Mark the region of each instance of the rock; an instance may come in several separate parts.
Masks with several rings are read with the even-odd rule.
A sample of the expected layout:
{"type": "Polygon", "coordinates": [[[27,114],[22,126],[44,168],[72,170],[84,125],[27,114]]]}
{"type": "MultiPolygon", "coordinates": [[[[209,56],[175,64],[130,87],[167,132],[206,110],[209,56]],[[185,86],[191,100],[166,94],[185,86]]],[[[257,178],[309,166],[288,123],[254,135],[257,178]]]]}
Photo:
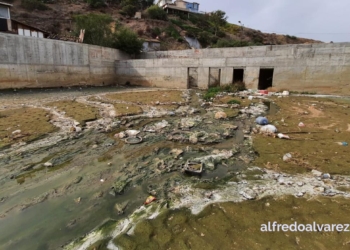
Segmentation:
{"type": "Polygon", "coordinates": [[[96,144],[95,144],[91,147],[94,149],[95,149],[99,146],[96,144]]]}
{"type": "Polygon", "coordinates": [[[75,127],[75,132],[79,132],[78,133],[82,131],[82,128],[80,127],[75,127]]]}
{"type": "Polygon", "coordinates": [[[257,196],[257,193],[254,191],[250,189],[245,189],[247,190],[241,191],[238,193],[241,195],[246,199],[251,200],[255,200],[257,196]]]}
{"type": "Polygon", "coordinates": [[[324,192],[325,188],[324,190],[324,187],[314,187],[314,190],[318,192],[324,192]]]}
{"type": "Polygon", "coordinates": [[[296,184],[300,187],[304,185],[304,183],[302,182],[297,182],[296,184]]]}
{"type": "Polygon", "coordinates": [[[78,177],[77,176],[73,182],[75,184],[77,184],[81,182],[82,178],[83,177],[79,176],[78,177]]]}
{"type": "Polygon", "coordinates": [[[170,153],[173,155],[174,155],[175,159],[177,159],[183,152],[183,150],[179,149],[175,149],[177,148],[173,149],[172,149],[170,153]]]}
{"type": "Polygon", "coordinates": [[[128,204],[128,201],[125,202],[120,204],[121,203],[116,203],[114,207],[117,212],[119,215],[124,213],[125,210],[128,204]]]}
{"type": "Polygon", "coordinates": [[[127,180],[119,180],[121,181],[116,181],[114,185],[113,185],[111,189],[115,191],[113,192],[116,194],[122,194],[124,190],[129,183],[131,181],[127,180]]]}
{"type": "Polygon", "coordinates": [[[119,137],[121,139],[125,138],[126,136],[127,138],[127,134],[125,132],[121,132],[117,134],[115,134],[115,137],[119,137]]]}
{"type": "Polygon", "coordinates": [[[303,197],[304,195],[304,193],[303,192],[299,192],[294,196],[299,197],[303,197]]]}
{"type": "Polygon", "coordinates": [[[215,119],[226,119],[227,118],[227,114],[225,112],[221,111],[220,111],[216,113],[215,114],[215,119]]]}
{"type": "Polygon", "coordinates": [[[74,126],[76,126],[80,125],[80,123],[76,121],[74,121],[74,126]]]}
{"type": "Polygon", "coordinates": [[[81,201],[81,197],[79,197],[75,199],[74,200],[78,205],[81,201]]]}
{"type": "Polygon", "coordinates": [[[45,167],[51,167],[54,165],[50,162],[47,162],[43,164],[45,167]]]}
{"type": "Polygon", "coordinates": [[[316,177],[321,177],[322,176],[322,172],[321,172],[317,170],[312,170],[311,173],[316,177]]]}

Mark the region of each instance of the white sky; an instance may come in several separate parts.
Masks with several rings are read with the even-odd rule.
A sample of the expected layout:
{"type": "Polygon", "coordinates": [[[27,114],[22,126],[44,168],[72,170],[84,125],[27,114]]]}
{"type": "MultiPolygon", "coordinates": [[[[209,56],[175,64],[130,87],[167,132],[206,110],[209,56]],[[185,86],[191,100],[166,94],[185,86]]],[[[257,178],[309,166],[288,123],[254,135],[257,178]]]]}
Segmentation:
{"type": "Polygon", "coordinates": [[[240,21],[247,27],[269,33],[275,33],[314,39],[326,42],[350,42],[350,0],[219,0],[215,1],[211,0],[193,0],[199,3],[200,11],[210,12],[217,10],[221,10],[225,11],[229,22],[236,24],[240,21]]]}

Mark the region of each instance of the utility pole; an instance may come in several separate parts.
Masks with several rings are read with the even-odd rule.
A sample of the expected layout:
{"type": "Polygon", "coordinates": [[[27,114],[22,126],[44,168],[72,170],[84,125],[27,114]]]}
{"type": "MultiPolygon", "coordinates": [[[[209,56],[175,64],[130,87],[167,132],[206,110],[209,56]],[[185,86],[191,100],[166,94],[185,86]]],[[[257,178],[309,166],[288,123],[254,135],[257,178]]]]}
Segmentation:
{"type": "Polygon", "coordinates": [[[244,28],[244,24],[240,23],[242,22],[240,21],[237,22],[241,25],[241,41],[240,42],[242,47],[242,42],[244,29],[242,28],[244,28]]]}

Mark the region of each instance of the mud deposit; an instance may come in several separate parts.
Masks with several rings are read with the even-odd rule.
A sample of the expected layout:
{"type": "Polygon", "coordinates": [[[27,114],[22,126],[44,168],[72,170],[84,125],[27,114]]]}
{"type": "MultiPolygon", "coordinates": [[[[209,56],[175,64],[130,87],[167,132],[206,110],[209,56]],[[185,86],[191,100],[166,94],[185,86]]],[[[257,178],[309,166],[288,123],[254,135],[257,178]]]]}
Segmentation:
{"type": "Polygon", "coordinates": [[[301,234],[269,233],[268,238],[260,233],[260,222],[268,219],[284,222],[293,219],[301,223],[313,219],[320,223],[345,223],[350,185],[347,167],[347,147],[336,144],[348,139],[348,124],[343,121],[342,115],[347,115],[347,104],[336,100],[325,101],[306,97],[263,97],[246,98],[253,93],[242,92],[234,94],[221,93],[211,102],[204,102],[200,90],[168,90],[125,88],[80,88],[67,90],[44,90],[7,92],[0,95],[0,249],[9,249],[115,249],[119,246],[125,249],[218,249],[256,249],[270,247],[282,248],[283,244],[290,248],[299,247],[306,248],[313,237],[321,248],[334,247],[340,249],[349,243],[346,235],[327,234],[324,238],[318,234],[309,238],[301,234]],[[291,140],[278,139],[275,135],[258,133],[254,123],[256,117],[265,114],[282,132],[291,134],[291,140]],[[148,196],[157,198],[148,205],[143,205],[148,196]],[[281,160],[285,153],[291,153],[290,162],[281,160]],[[307,125],[302,128],[296,126],[301,120],[307,125]],[[324,137],[323,146],[316,144],[324,137]],[[321,122],[327,118],[328,127],[321,122]],[[268,240],[279,243],[268,245],[268,240]],[[336,113],[334,120],[331,113],[336,113]]]}

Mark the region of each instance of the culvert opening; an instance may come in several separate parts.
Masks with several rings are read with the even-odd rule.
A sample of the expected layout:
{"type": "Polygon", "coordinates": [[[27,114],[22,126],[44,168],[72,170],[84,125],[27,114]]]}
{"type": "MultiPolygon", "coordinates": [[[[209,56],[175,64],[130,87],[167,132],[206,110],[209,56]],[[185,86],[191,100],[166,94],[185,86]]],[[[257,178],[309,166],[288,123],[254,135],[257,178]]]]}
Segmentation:
{"type": "Polygon", "coordinates": [[[274,69],[268,68],[270,69],[262,69],[264,68],[260,69],[259,80],[258,89],[260,90],[264,90],[270,87],[272,87],[273,81],[273,79],[274,69]]]}

